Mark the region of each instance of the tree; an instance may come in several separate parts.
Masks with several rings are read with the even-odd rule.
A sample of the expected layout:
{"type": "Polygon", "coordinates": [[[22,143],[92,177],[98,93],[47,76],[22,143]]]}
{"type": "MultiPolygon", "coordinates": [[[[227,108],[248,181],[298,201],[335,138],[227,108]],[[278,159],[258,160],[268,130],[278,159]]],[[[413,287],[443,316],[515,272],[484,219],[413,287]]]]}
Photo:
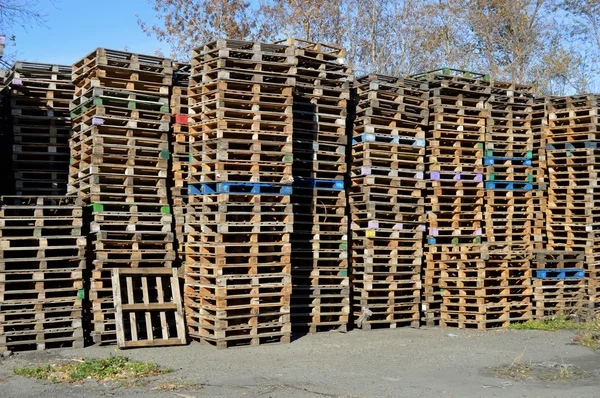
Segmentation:
{"type": "Polygon", "coordinates": [[[7,34],[12,34],[15,26],[19,26],[25,28],[37,23],[45,23],[45,15],[40,12],[39,0],[0,0],[0,30],[7,34]]]}
{"type": "MultiPolygon", "coordinates": [[[[37,24],[44,25],[46,21],[46,15],[41,11],[40,0],[0,0],[0,33],[6,34],[6,38],[14,44],[16,41],[15,28],[20,27],[25,29],[37,24]]],[[[14,51],[13,53],[4,54],[1,58],[5,63],[15,57],[14,51]]],[[[54,4],[54,0],[49,3],[54,4]]]]}
{"type": "Polygon", "coordinates": [[[145,31],[170,45],[175,56],[189,56],[191,48],[218,37],[257,40],[266,42],[292,37],[341,47],[347,50],[347,60],[358,75],[374,72],[400,76],[446,67],[482,72],[491,75],[494,79],[534,85],[539,92],[554,94],[585,91],[600,81],[600,0],[257,0],[149,0],[157,14],[159,23],[150,27],[139,21],[145,31]]]}
{"type": "Polygon", "coordinates": [[[580,83],[577,88],[578,92],[586,92],[600,89],[600,82],[598,78],[600,74],[600,0],[559,0],[557,6],[557,11],[565,13],[565,20],[568,21],[567,26],[569,35],[572,40],[571,45],[576,49],[575,52],[581,57],[581,61],[576,71],[580,83]]]}
{"type": "Polygon", "coordinates": [[[161,41],[168,43],[171,48],[171,56],[183,60],[189,59],[191,50],[199,44],[208,42],[219,38],[244,39],[251,35],[255,22],[251,21],[250,2],[245,0],[147,0],[151,5],[158,19],[163,21],[159,24],[148,25],[138,17],[138,24],[149,36],[154,35],[161,41]]]}
{"type": "Polygon", "coordinates": [[[259,37],[264,40],[271,40],[291,37],[316,42],[325,42],[329,44],[337,43],[341,40],[342,18],[344,14],[342,8],[343,0],[331,0],[327,1],[317,0],[260,0],[258,13],[260,17],[259,37]]]}
{"type": "Polygon", "coordinates": [[[600,51],[600,0],[563,0],[559,2],[559,6],[570,16],[574,18],[572,21],[572,32],[575,34],[581,35],[595,45],[597,51],[600,51]]]}
{"type": "Polygon", "coordinates": [[[422,23],[426,28],[418,35],[424,37],[424,41],[419,50],[425,54],[426,59],[423,60],[424,66],[421,70],[429,70],[444,67],[466,70],[475,68],[476,52],[476,41],[473,36],[473,31],[470,27],[468,5],[464,0],[440,0],[438,1],[428,1],[423,12],[422,23]]]}
{"type": "Polygon", "coordinates": [[[534,56],[538,54],[545,43],[547,30],[542,19],[542,14],[545,0],[476,0],[470,3],[467,18],[478,46],[477,50],[481,60],[479,64],[493,76],[509,80],[515,83],[523,83],[528,74],[528,69],[534,56]]]}

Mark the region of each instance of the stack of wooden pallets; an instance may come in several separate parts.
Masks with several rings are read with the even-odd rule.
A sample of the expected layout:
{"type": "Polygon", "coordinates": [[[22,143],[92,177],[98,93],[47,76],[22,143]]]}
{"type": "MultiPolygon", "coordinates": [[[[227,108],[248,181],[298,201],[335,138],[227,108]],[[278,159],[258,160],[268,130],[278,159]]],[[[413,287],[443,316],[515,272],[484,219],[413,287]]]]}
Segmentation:
{"type": "Polygon", "coordinates": [[[169,132],[171,116],[169,112],[169,90],[172,80],[172,62],[167,59],[112,50],[97,49],[73,65],[73,79],[76,89],[71,111],[73,122],[73,135],[70,141],[71,157],[68,193],[80,196],[89,211],[89,249],[88,258],[91,274],[89,297],[91,304],[92,336],[95,343],[116,342],[115,313],[110,270],[118,268],[170,267],[174,259],[173,236],[171,229],[172,217],[168,198],[167,177],[169,170],[169,132]]]}
{"type": "Polygon", "coordinates": [[[292,114],[294,77],[291,64],[287,62],[286,46],[220,39],[193,50],[189,95],[190,168],[188,186],[188,211],[186,215],[185,287],[184,298],[188,330],[191,338],[219,347],[228,347],[290,341],[291,328],[290,315],[291,276],[290,241],[294,217],[290,200],[292,189],[292,114]]]}
{"type": "Polygon", "coordinates": [[[532,109],[532,131],[534,138],[534,148],[532,160],[532,164],[534,171],[533,179],[537,186],[537,190],[534,188],[534,198],[535,216],[533,228],[533,244],[534,252],[546,246],[546,216],[548,179],[547,172],[546,147],[546,133],[547,125],[546,102],[544,98],[534,98],[532,109]]]}
{"type": "MultiPolygon", "coordinates": [[[[0,173],[0,195],[14,194],[14,178],[12,172],[12,145],[13,139],[12,126],[10,118],[10,104],[9,91],[3,84],[0,87],[0,168],[7,171],[4,173],[0,173]]],[[[0,74],[0,78],[4,81],[4,75],[8,72],[3,70],[0,74]]]]}
{"type": "Polygon", "coordinates": [[[189,80],[191,68],[190,64],[174,62],[174,77],[170,100],[172,119],[171,127],[170,150],[172,158],[171,165],[171,174],[169,179],[174,219],[174,228],[177,247],[177,257],[179,262],[183,261],[185,213],[187,202],[187,186],[189,163],[188,113],[188,92],[189,80]]]}
{"type": "Polygon", "coordinates": [[[369,75],[357,80],[357,102],[352,143],[352,156],[350,198],[352,244],[352,267],[353,311],[357,326],[366,329],[382,327],[419,326],[420,318],[421,269],[423,252],[423,232],[425,228],[425,132],[428,121],[428,98],[427,85],[421,82],[379,75],[369,75]]]}
{"type": "Polygon", "coordinates": [[[558,316],[567,316],[581,312],[590,301],[588,299],[587,282],[594,282],[590,280],[586,281],[585,274],[585,256],[583,252],[545,249],[536,251],[532,259],[532,283],[533,289],[534,317],[541,320],[554,318],[558,316]]]}
{"type": "Polygon", "coordinates": [[[295,79],[295,88],[293,110],[293,162],[294,194],[292,198],[295,216],[294,231],[292,238],[292,320],[294,333],[311,333],[334,330],[346,330],[350,309],[350,291],[348,269],[348,225],[346,192],[347,174],[346,152],[348,148],[347,119],[353,73],[344,61],[345,51],[336,47],[289,38],[285,43],[287,47],[288,63],[293,64],[291,71],[295,79]]]}
{"type": "Polygon", "coordinates": [[[487,113],[485,105],[490,93],[490,83],[486,76],[460,71],[446,69],[413,76],[429,82],[429,130],[427,138],[428,172],[427,201],[426,206],[429,226],[425,249],[426,264],[423,274],[423,321],[428,327],[438,323],[443,326],[464,327],[485,327],[489,318],[488,304],[492,302],[497,290],[487,288],[489,281],[496,278],[495,274],[486,270],[487,249],[483,240],[484,232],[485,188],[483,163],[487,113]]]}
{"type": "Polygon", "coordinates": [[[69,104],[73,96],[73,87],[71,80],[70,67],[66,66],[23,62],[19,61],[11,68],[6,79],[6,109],[10,112],[7,129],[3,134],[3,147],[12,149],[12,168],[3,168],[3,186],[0,190],[21,195],[63,195],[66,191],[69,152],[68,141],[71,124],[69,116],[69,104]]]}
{"type": "Polygon", "coordinates": [[[528,320],[532,317],[531,258],[534,248],[539,248],[541,238],[534,239],[534,232],[541,233],[542,216],[535,200],[544,194],[540,189],[541,182],[533,166],[534,153],[539,153],[540,145],[533,133],[533,110],[534,102],[531,87],[495,81],[491,85],[491,95],[487,103],[488,114],[484,161],[486,185],[485,230],[485,239],[488,249],[487,272],[496,274],[494,281],[496,300],[494,311],[497,315],[497,321],[503,326],[510,323],[528,320]]]}
{"type": "Polygon", "coordinates": [[[600,138],[598,134],[600,123],[600,95],[582,95],[567,97],[549,97],[547,101],[548,125],[546,137],[546,152],[549,178],[547,214],[547,249],[551,251],[544,257],[540,271],[544,271],[550,278],[539,278],[536,282],[536,294],[548,302],[553,295],[557,299],[548,305],[539,305],[538,308],[544,308],[546,316],[561,313],[577,312],[588,305],[593,308],[599,307],[598,287],[600,258],[600,233],[598,227],[600,220],[600,199],[598,181],[600,166],[600,138]],[[547,268],[562,268],[561,272],[555,271],[549,272],[547,268]],[[579,293],[582,289],[585,293],[583,300],[579,300],[579,293]]]}
{"type": "Polygon", "coordinates": [[[0,223],[0,351],[13,351],[65,347],[83,347],[82,300],[84,295],[83,279],[86,240],[82,235],[82,207],[79,199],[72,197],[35,197],[23,196],[15,197],[5,196],[1,198],[0,223]]]}

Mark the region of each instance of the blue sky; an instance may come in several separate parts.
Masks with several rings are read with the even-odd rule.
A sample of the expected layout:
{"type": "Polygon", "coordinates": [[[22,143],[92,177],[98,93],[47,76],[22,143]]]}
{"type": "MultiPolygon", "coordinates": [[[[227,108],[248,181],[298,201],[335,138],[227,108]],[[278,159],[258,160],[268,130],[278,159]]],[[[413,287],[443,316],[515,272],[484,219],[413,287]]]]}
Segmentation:
{"type": "Polygon", "coordinates": [[[131,52],[153,54],[156,49],[161,48],[168,54],[168,48],[152,37],[148,37],[137,24],[136,11],[143,20],[153,22],[155,13],[145,0],[102,0],[98,1],[76,0],[54,0],[40,0],[41,12],[46,14],[46,26],[34,26],[23,29],[19,27],[15,29],[16,46],[6,49],[11,52],[17,51],[17,59],[33,62],[72,64],[98,47],[123,50],[126,45],[131,52]]]}

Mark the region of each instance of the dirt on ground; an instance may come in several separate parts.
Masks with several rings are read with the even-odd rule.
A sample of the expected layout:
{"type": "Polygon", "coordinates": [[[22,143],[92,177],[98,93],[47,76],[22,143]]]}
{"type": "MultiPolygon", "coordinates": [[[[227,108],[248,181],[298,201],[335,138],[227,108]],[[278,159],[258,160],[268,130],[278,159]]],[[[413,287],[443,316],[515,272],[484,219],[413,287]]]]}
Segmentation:
{"type": "Polygon", "coordinates": [[[302,337],[288,344],[220,350],[195,343],[180,347],[149,348],[121,351],[111,346],[18,353],[0,360],[0,396],[5,397],[199,397],[507,397],[600,397],[600,353],[571,343],[575,333],[567,331],[550,332],[526,330],[469,331],[437,328],[427,329],[412,329],[408,328],[371,331],[354,331],[344,334],[335,332],[302,337]],[[98,382],[90,379],[83,383],[64,384],[32,379],[14,375],[13,368],[45,364],[75,358],[102,358],[114,354],[124,355],[135,361],[154,361],[161,367],[173,368],[174,372],[136,381],[135,386],[119,387],[113,382],[98,382]]]}

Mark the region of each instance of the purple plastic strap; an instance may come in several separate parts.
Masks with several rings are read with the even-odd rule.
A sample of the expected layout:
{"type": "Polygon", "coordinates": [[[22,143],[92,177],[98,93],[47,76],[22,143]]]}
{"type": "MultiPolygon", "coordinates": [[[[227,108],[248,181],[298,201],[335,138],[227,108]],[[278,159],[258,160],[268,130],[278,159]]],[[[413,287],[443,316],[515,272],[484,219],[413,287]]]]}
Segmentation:
{"type": "Polygon", "coordinates": [[[96,125],[100,126],[103,125],[104,121],[104,119],[100,118],[93,117],[92,120],[92,125],[96,125]]]}
{"type": "Polygon", "coordinates": [[[482,235],[482,228],[476,228],[475,235],[479,236],[482,235]]]}
{"type": "Polygon", "coordinates": [[[483,175],[481,173],[477,173],[475,176],[475,177],[474,181],[477,182],[482,182],[483,180],[483,175]]]}
{"type": "Polygon", "coordinates": [[[23,85],[22,80],[23,79],[17,78],[16,78],[12,80],[12,85],[17,86],[21,86],[23,85]]]}
{"type": "Polygon", "coordinates": [[[401,223],[397,223],[394,225],[394,229],[399,230],[403,230],[404,228],[403,229],[403,224],[401,223]]]}
{"type": "Polygon", "coordinates": [[[454,175],[454,180],[458,180],[457,181],[461,180],[461,173],[459,172],[460,173],[456,173],[455,177],[454,175]]]}
{"type": "Polygon", "coordinates": [[[430,228],[430,235],[434,236],[438,236],[439,234],[439,232],[437,228],[430,228]]]}
{"type": "Polygon", "coordinates": [[[426,230],[426,226],[424,225],[419,225],[419,229],[420,231],[424,231],[426,230]]]}
{"type": "Polygon", "coordinates": [[[361,175],[371,175],[371,168],[369,167],[362,167],[361,170],[361,175]]]}
{"type": "Polygon", "coordinates": [[[369,221],[368,224],[368,228],[379,228],[379,222],[377,221],[369,221]]]}
{"type": "Polygon", "coordinates": [[[415,178],[421,180],[424,178],[424,173],[422,172],[418,172],[415,174],[415,178]]]}
{"type": "Polygon", "coordinates": [[[433,180],[440,180],[440,172],[436,171],[432,171],[430,174],[430,179],[433,180]]]}

